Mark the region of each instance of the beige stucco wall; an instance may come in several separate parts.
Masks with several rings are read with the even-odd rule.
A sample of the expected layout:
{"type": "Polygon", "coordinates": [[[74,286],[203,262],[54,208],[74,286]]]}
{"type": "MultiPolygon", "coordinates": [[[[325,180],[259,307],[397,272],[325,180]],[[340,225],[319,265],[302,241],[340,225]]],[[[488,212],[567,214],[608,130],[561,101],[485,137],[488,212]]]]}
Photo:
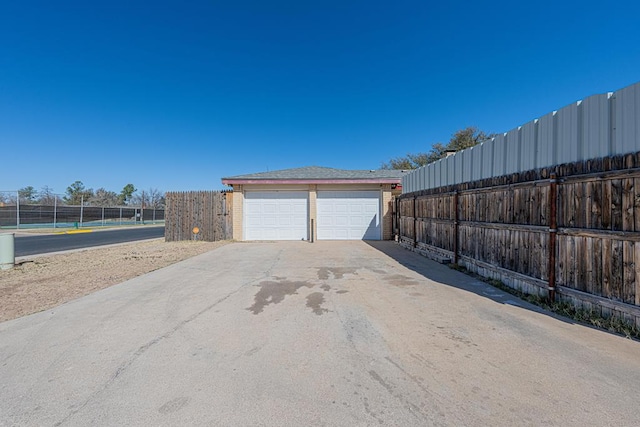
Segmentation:
{"type": "Polygon", "coordinates": [[[308,226],[309,228],[309,239],[313,241],[317,240],[317,185],[309,185],[309,198],[308,196],[309,203],[309,210],[308,208],[309,216],[308,226]]]}
{"type": "Polygon", "coordinates": [[[233,226],[233,239],[239,241],[243,240],[243,204],[244,200],[243,185],[234,185],[233,188],[232,222],[233,226]]]}
{"type": "Polygon", "coordinates": [[[384,184],[382,190],[382,196],[381,200],[382,208],[382,240],[393,240],[393,230],[392,226],[393,222],[392,197],[392,188],[391,184],[384,184]]]}
{"type": "Polygon", "coordinates": [[[392,188],[391,184],[345,184],[339,185],[335,184],[287,185],[263,185],[254,184],[250,185],[233,185],[233,238],[236,240],[243,240],[243,207],[244,195],[246,191],[308,191],[308,215],[309,213],[308,224],[309,230],[308,234],[309,238],[313,237],[317,239],[317,191],[337,191],[376,190],[380,191],[381,195],[381,235],[383,240],[389,240],[393,238],[391,200],[392,202],[392,188]],[[313,231],[311,228],[313,222],[313,231]]]}

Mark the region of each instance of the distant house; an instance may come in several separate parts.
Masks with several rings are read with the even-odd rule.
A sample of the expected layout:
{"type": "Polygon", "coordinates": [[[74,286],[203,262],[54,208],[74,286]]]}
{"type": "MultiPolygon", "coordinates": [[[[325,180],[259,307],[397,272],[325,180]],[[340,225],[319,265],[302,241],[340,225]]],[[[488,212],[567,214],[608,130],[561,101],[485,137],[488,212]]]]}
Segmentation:
{"type": "Polygon", "coordinates": [[[312,166],[300,168],[249,174],[223,178],[222,183],[233,187],[233,238],[239,240],[386,240],[393,238],[391,200],[393,194],[400,194],[402,172],[397,170],[344,170],[312,166]]]}

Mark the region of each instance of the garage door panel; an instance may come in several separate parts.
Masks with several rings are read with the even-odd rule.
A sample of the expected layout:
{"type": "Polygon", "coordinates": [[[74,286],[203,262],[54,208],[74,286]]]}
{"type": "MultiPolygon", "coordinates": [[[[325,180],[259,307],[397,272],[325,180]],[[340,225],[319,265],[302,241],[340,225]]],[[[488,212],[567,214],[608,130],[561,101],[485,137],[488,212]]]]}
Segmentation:
{"type": "Polygon", "coordinates": [[[296,240],[307,239],[308,229],[307,225],[308,217],[308,192],[292,191],[265,191],[255,192],[249,191],[245,193],[244,214],[244,240],[296,240]]]}
{"type": "Polygon", "coordinates": [[[259,205],[256,206],[257,210],[261,213],[269,214],[276,213],[277,211],[277,206],[273,203],[269,203],[261,206],[259,205]]]}
{"type": "Polygon", "coordinates": [[[317,199],[318,225],[318,240],[379,240],[381,236],[380,213],[380,191],[319,191],[317,199]]]}

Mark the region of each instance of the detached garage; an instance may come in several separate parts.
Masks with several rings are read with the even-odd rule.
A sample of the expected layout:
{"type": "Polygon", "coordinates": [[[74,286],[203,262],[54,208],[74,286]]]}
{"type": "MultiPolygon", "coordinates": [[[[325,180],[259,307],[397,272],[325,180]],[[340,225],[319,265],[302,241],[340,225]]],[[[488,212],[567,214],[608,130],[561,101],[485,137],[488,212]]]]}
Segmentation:
{"type": "Polygon", "coordinates": [[[395,170],[343,170],[320,167],[306,167],[223,178],[222,183],[233,187],[233,235],[235,240],[379,240],[392,238],[391,197],[400,193],[402,172],[395,170]]]}

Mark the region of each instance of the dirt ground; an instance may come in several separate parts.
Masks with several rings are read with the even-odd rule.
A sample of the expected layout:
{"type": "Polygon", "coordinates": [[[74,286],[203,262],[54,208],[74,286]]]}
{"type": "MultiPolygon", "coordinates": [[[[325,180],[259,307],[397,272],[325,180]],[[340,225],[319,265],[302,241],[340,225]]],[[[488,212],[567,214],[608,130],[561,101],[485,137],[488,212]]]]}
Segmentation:
{"type": "Polygon", "coordinates": [[[31,257],[9,270],[0,270],[0,322],[48,309],[99,290],[211,250],[229,242],[167,242],[159,239],[150,241],[133,243],[46,256],[31,257]]]}

